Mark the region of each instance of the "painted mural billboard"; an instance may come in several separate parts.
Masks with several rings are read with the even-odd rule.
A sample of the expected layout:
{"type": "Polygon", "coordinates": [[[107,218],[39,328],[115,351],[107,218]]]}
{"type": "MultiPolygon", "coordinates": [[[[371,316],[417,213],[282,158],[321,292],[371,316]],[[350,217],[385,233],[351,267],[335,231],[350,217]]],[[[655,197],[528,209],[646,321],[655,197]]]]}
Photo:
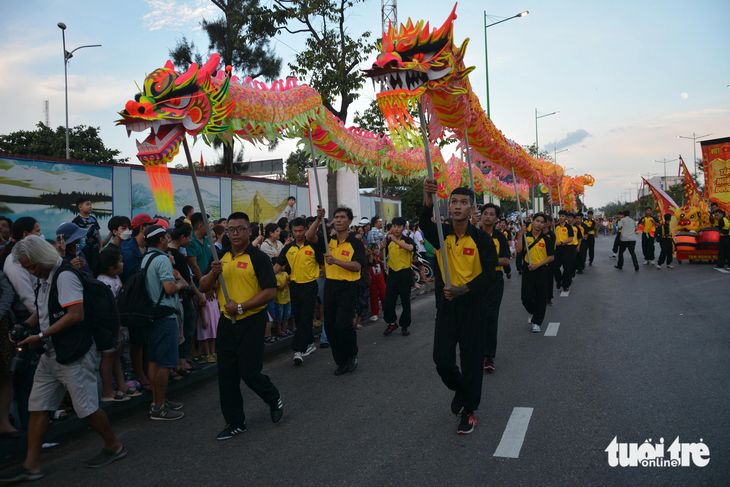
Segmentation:
{"type": "MultiPolygon", "coordinates": [[[[182,208],[187,205],[192,205],[198,212],[199,206],[191,176],[182,174],[170,173],[174,194],[174,215],[167,215],[159,213],[151,188],[148,176],[145,171],[135,169],[131,172],[132,204],[132,216],[144,213],[154,217],[156,215],[175,218],[183,216],[182,208]]],[[[206,210],[211,219],[220,219],[220,180],[216,177],[206,177],[198,176],[198,181],[206,210]]]]}
{"type": "Polygon", "coordinates": [[[240,211],[247,214],[251,222],[266,223],[275,222],[284,215],[290,193],[289,184],[280,184],[269,182],[233,179],[232,184],[232,212],[240,211]]]}
{"type": "Polygon", "coordinates": [[[93,213],[104,230],[112,212],[112,168],[108,166],[53,162],[0,157],[0,214],[15,220],[20,217],[29,216],[34,218],[40,223],[41,229],[48,238],[55,238],[55,229],[62,223],[71,221],[79,214],[75,202],[80,197],[88,197],[91,201],[94,209],[93,213]]]}

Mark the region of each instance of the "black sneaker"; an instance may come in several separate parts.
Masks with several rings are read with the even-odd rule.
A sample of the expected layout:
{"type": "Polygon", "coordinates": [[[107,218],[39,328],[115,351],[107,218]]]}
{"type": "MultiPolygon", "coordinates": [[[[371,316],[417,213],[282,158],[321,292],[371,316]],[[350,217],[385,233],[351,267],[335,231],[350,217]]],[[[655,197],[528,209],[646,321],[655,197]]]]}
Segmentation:
{"type": "Polygon", "coordinates": [[[353,372],[358,366],[358,360],[356,355],[355,357],[351,357],[348,362],[347,369],[348,372],[353,372]]]}
{"type": "Polygon", "coordinates": [[[410,334],[410,332],[408,328],[403,328],[401,332],[401,335],[404,336],[409,336],[410,334]]]}
{"type": "Polygon", "coordinates": [[[98,468],[106,466],[117,460],[127,457],[128,451],[123,446],[119,452],[115,452],[106,448],[102,449],[100,453],[94,457],[89,460],[85,461],[85,466],[91,468],[98,468]]]}
{"type": "Polygon", "coordinates": [[[273,423],[278,423],[281,419],[283,415],[283,405],[282,400],[280,396],[276,403],[270,404],[271,418],[273,423]]]}
{"type": "Polygon", "coordinates": [[[180,411],[175,411],[165,406],[163,406],[158,409],[154,408],[150,411],[150,417],[152,420],[165,421],[170,421],[177,420],[181,419],[184,415],[184,413],[180,411]]]}
{"type": "Polygon", "coordinates": [[[391,323],[393,324],[389,324],[385,331],[383,333],[384,336],[388,336],[389,335],[398,328],[398,327],[397,323],[391,323]]]}
{"type": "Polygon", "coordinates": [[[451,405],[451,412],[454,414],[459,414],[463,408],[462,402],[461,401],[459,397],[459,393],[457,392],[452,400],[451,405]]]}
{"type": "Polygon", "coordinates": [[[561,281],[556,281],[556,288],[559,289],[561,288],[561,281]]]}
{"type": "Polygon", "coordinates": [[[461,418],[460,423],[457,429],[457,433],[462,435],[469,434],[473,431],[477,423],[473,412],[471,412],[464,410],[461,414],[461,418]]]}
{"type": "Polygon", "coordinates": [[[635,271],[638,272],[640,268],[637,264],[635,267],[635,271]]]}
{"type": "Polygon", "coordinates": [[[494,361],[492,357],[486,357],[484,363],[484,370],[488,372],[494,372],[495,368],[494,367],[494,361]]]}
{"type": "Polygon", "coordinates": [[[321,342],[319,347],[323,349],[330,348],[330,344],[327,342],[321,342]]]}
{"type": "Polygon", "coordinates": [[[245,424],[236,425],[232,425],[228,424],[230,425],[226,425],[225,429],[217,435],[217,440],[226,440],[232,438],[236,435],[244,432],[248,429],[245,424]]]}
{"type": "Polygon", "coordinates": [[[614,267],[619,270],[623,270],[621,269],[623,268],[617,265],[614,266],[614,267]]]}
{"type": "Polygon", "coordinates": [[[334,375],[339,376],[344,374],[348,372],[348,364],[346,363],[341,365],[335,370],[334,375]]]}
{"type": "Polygon", "coordinates": [[[511,273],[507,273],[506,276],[508,280],[511,279],[511,273]]]}

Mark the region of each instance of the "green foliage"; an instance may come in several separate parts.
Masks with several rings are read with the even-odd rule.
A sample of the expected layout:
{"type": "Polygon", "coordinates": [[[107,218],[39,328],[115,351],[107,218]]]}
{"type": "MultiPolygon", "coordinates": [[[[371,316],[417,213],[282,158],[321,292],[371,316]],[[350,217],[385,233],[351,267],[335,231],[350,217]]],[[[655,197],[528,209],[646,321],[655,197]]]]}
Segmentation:
{"type": "Polygon", "coordinates": [[[377,100],[373,99],[361,115],[357,110],[354,116],[354,124],[358,127],[369,131],[375,133],[387,134],[388,130],[385,119],[379,106],[377,100]]]}
{"type": "Polygon", "coordinates": [[[311,157],[302,149],[298,149],[289,155],[285,162],[285,166],[286,166],[284,179],[292,183],[299,184],[307,184],[307,168],[311,167],[311,157]]]}
{"type": "Polygon", "coordinates": [[[182,39],[177,39],[175,47],[169,50],[169,55],[173,63],[178,70],[184,70],[194,62],[201,66],[204,62],[202,56],[196,47],[193,41],[188,42],[187,38],[183,35],[182,39]]]}
{"type": "MultiPolygon", "coordinates": [[[[55,131],[38,121],[36,130],[30,131],[23,130],[0,136],[0,152],[22,155],[48,157],[66,159],[66,128],[60,125],[55,131]]],[[[83,125],[79,125],[75,127],[69,127],[69,138],[70,158],[97,164],[114,164],[128,162],[129,158],[119,158],[120,150],[107,148],[104,144],[99,135],[100,128],[83,125]]]]}

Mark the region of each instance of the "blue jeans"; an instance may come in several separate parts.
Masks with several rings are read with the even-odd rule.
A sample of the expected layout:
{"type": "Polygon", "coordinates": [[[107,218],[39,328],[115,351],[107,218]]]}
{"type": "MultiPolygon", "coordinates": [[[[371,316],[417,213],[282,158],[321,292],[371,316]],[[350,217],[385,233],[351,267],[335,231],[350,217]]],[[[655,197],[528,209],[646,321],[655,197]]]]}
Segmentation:
{"type": "Polygon", "coordinates": [[[149,362],[155,363],[162,368],[175,368],[178,364],[178,326],[176,318],[174,317],[167,317],[154,321],[148,330],[148,348],[149,362]]]}

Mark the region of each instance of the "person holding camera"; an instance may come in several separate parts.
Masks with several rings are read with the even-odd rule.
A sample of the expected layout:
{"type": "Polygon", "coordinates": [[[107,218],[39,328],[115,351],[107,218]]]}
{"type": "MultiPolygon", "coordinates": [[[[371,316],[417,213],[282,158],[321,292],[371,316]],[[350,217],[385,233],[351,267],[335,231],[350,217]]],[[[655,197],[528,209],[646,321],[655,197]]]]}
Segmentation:
{"type": "Polygon", "coordinates": [[[13,258],[31,274],[40,280],[36,301],[37,309],[25,322],[13,328],[11,338],[16,344],[16,353],[11,361],[20,361],[28,349],[46,348],[37,368],[29,401],[30,420],[28,430],[28,447],[26,459],[21,465],[4,475],[0,475],[0,482],[41,479],[46,474],[41,468],[40,456],[43,440],[49,425],[48,411],[57,410],[67,390],[71,397],[78,418],[86,418],[90,425],[102,438],[105,444],[102,452],[84,463],[88,467],[102,467],[127,456],[127,451],[115,436],[106,414],[99,407],[95,368],[96,352],[90,329],[84,321],[84,303],[83,284],[75,270],[60,257],[56,249],[39,236],[31,235],[14,245],[13,258]],[[34,334],[36,328],[40,328],[40,333],[34,334]]]}

